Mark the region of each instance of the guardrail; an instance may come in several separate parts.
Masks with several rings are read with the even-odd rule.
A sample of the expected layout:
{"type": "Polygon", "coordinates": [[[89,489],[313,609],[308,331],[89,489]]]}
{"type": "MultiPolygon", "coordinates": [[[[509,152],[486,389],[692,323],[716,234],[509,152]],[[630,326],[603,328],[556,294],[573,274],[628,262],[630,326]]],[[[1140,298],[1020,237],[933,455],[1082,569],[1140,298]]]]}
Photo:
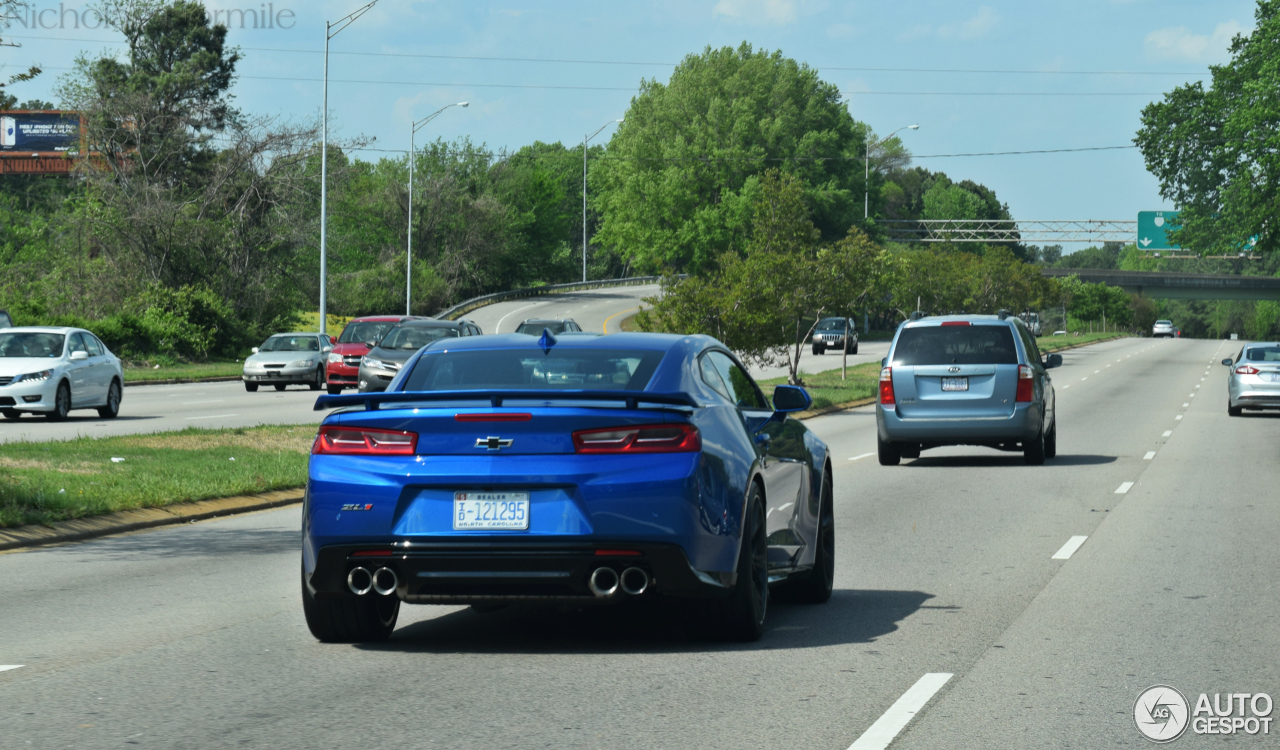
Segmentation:
{"type": "MultiPolygon", "coordinates": [[[[612,287],[645,285],[659,283],[663,277],[659,276],[637,277],[548,285],[478,296],[459,303],[435,315],[436,319],[453,320],[471,311],[487,305],[511,299],[516,299],[581,290],[612,287]]],[[[683,274],[676,278],[684,278],[683,274]]]]}

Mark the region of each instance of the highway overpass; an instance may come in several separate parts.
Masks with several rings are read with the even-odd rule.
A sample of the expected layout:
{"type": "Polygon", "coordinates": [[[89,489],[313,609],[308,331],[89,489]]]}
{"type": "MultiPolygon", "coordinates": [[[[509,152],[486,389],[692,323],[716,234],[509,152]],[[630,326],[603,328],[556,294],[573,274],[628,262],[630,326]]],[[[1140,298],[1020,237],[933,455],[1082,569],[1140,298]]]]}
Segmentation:
{"type": "Polygon", "coordinates": [[[1253,276],[1088,269],[1067,269],[1054,268],[1042,270],[1046,276],[1060,278],[1075,274],[1084,282],[1103,283],[1153,298],[1234,300],[1280,300],[1280,278],[1253,276]]]}

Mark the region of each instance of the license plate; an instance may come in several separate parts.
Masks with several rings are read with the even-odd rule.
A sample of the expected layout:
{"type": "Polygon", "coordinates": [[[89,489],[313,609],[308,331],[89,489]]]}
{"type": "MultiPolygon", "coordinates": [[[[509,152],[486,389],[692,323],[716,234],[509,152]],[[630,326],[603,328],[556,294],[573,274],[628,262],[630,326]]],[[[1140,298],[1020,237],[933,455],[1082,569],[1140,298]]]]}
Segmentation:
{"type": "Polygon", "coordinates": [[[942,391],[946,392],[963,391],[968,391],[968,377],[942,377],[942,391]]]}
{"type": "Polygon", "coordinates": [[[1264,376],[1270,382],[1280,382],[1280,373],[1265,373],[1264,376]]]}
{"type": "Polygon", "coordinates": [[[489,530],[493,529],[524,530],[529,528],[530,509],[529,492],[454,492],[453,530],[489,530]]]}

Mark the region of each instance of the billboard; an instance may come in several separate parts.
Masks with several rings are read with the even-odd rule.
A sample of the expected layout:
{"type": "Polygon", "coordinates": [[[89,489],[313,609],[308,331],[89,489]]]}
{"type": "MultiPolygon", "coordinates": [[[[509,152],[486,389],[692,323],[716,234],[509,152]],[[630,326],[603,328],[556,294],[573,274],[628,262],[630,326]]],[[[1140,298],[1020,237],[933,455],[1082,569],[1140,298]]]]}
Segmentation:
{"type": "Polygon", "coordinates": [[[81,139],[81,118],[79,113],[56,111],[0,111],[0,156],[20,156],[60,154],[79,152],[81,139]]]}

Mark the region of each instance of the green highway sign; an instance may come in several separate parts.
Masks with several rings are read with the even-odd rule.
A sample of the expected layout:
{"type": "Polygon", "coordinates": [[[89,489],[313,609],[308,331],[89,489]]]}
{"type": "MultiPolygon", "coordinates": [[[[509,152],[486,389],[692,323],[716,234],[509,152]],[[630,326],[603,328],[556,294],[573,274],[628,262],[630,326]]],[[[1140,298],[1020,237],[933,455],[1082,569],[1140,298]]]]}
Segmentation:
{"type": "Polygon", "coordinates": [[[1167,231],[1180,228],[1177,222],[1178,211],[1144,211],[1138,213],[1137,228],[1137,245],[1140,250],[1164,250],[1179,249],[1179,246],[1171,244],[1168,238],[1167,231]]]}

